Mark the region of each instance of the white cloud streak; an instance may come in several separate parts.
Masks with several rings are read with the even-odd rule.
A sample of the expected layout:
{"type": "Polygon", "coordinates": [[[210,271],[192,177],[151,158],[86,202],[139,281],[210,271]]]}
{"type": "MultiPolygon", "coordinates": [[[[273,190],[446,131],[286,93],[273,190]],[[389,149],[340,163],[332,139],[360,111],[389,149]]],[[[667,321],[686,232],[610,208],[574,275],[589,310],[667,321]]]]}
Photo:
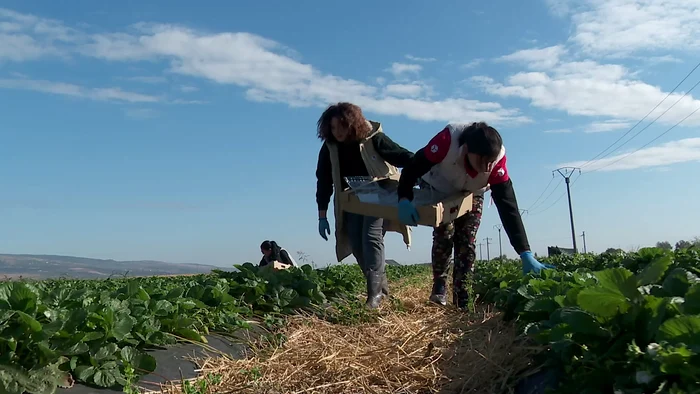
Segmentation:
{"type": "MultiPolygon", "coordinates": [[[[53,49],[65,55],[90,57],[109,62],[137,63],[144,62],[163,66],[163,71],[206,80],[224,85],[234,85],[244,89],[246,98],[253,101],[285,103],[293,107],[315,106],[322,107],[337,101],[351,101],[363,106],[366,111],[386,115],[405,116],[412,119],[431,121],[473,121],[477,119],[495,123],[522,123],[532,121],[515,109],[505,108],[495,102],[484,102],[455,97],[432,100],[411,95],[417,93],[417,88],[395,87],[387,88],[325,73],[290,56],[293,51],[276,42],[254,34],[239,32],[207,33],[176,25],[138,23],[125,31],[96,34],[89,34],[53,21],[49,23],[42,19],[3,10],[0,14],[0,22],[18,24],[22,26],[2,25],[14,37],[24,33],[37,43],[44,45],[23,53],[16,49],[27,45],[16,45],[2,53],[12,53],[16,59],[25,61],[52,55],[53,49]],[[53,45],[58,38],[48,39],[48,31],[54,31],[64,45],[59,48],[53,45]]],[[[66,90],[76,96],[123,100],[129,97],[126,92],[93,90],[75,87],[66,90]]],[[[420,64],[393,63],[389,71],[398,76],[415,74],[423,70],[420,64]]],[[[36,84],[5,81],[5,85],[47,92],[59,91],[47,81],[36,84]]],[[[130,98],[136,102],[150,98],[145,95],[135,95],[130,98]]],[[[185,100],[169,100],[175,104],[185,100]]]]}
{"type": "Polygon", "coordinates": [[[419,62],[435,62],[437,59],[433,57],[419,57],[415,56],[408,54],[410,55],[405,55],[405,58],[412,61],[419,62]]]}
{"type": "Polygon", "coordinates": [[[394,62],[391,67],[385,70],[391,73],[396,77],[400,77],[404,74],[410,73],[415,74],[419,73],[423,67],[418,64],[410,64],[394,62]]]}
{"type": "Polygon", "coordinates": [[[594,122],[583,128],[585,133],[595,133],[608,132],[623,129],[628,129],[633,126],[633,123],[629,122],[614,120],[606,120],[608,121],[594,122]]]}
{"type": "MultiPolygon", "coordinates": [[[[592,60],[574,61],[567,61],[560,59],[565,53],[559,45],[547,48],[519,51],[501,58],[513,62],[520,63],[534,71],[523,71],[510,76],[503,83],[484,76],[478,76],[471,79],[489,93],[501,97],[515,97],[529,100],[531,105],[543,109],[566,111],[569,115],[598,116],[611,118],[624,122],[641,119],[668,95],[659,87],[648,84],[636,78],[634,74],[622,65],[612,64],[601,64],[592,60]]],[[[683,97],[683,93],[676,92],[667,98],[650,116],[650,120],[668,110],[657,122],[664,124],[674,124],[700,106],[700,102],[690,94],[683,97]],[[676,101],[679,102],[669,110],[676,101]]],[[[700,124],[700,120],[696,118],[687,120],[686,124],[700,124]]]]}
{"type": "MultiPolygon", "coordinates": [[[[626,170],[632,170],[662,166],[694,161],[700,161],[700,138],[689,138],[669,142],[656,146],[642,149],[634,153],[629,154],[632,150],[602,159],[594,162],[585,167],[584,171],[595,171],[606,172],[626,170]]],[[[560,167],[567,166],[580,167],[587,161],[576,161],[567,163],[560,163],[560,167]]]]}
{"type": "Polygon", "coordinates": [[[0,89],[26,90],[52,94],[76,97],[101,101],[115,101],[133,103],[154,103],[163,100],[156,96],[126,91],[119,88],[88,88],[73,84],[43,80],[23,79],[0,79],[0,89]]]}
{"type": "Polygon", "coordinates": [[[583,0],[579,1],[569,0],[547,0],[554,15],[570,17],[574,27],[570,40],[591,55],[627,56],[636,52],[700,49],[700,12],[700,4],[695,0],[583,0]]]}

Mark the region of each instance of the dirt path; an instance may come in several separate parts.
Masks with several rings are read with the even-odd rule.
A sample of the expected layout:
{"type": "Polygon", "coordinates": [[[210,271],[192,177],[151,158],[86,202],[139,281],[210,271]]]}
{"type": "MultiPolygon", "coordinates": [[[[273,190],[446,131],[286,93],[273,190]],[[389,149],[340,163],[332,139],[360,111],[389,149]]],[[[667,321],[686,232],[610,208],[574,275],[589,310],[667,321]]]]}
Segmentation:
{"type": "Polygon", "coordinates": [[[460,393],[508,393],[517,373],[527,368],[529,349],[519,344],[513,327],[502,322],[498,315],[485,306],[472,314],[462,313],[449,306],[444,308],[427,302],[430,289],[430,278],[421,276],[407,279],[392,285],[392,300],[385,302],[378,312],[373,313],[362,310],[360,301],[334,310],[333,323],[315,316],[296,316],[289,319],[289,323],[282,333],[286,339],[281,346],[260,346],[255,354],[243,360],[229,360],[214,358],[199,361],[201,371],[221,377],[221,383],[210,389],[212,393],[460,393]]]}

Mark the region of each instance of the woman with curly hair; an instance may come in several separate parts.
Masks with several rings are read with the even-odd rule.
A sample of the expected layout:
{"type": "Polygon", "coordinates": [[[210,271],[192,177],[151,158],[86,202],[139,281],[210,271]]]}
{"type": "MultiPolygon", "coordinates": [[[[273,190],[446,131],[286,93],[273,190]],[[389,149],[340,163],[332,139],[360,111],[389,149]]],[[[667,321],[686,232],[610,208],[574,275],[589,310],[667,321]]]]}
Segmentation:
{"type": "Polygon", "coordinates": [[[259,264],[260,267],[263,267],[276,261],[284,264],[289,265],[296,266],[296,263],[285,249],[280,247],[275,241],[266,240],[260,246],[263,256],[259,264]]]}
{"type": "Polygon", "coordinates": [[[335,189],[334,208],[336,247],[336,256],[339,262],[351,254],[355,257],[365,276],[367,285],[367,306],[375,309],[389,292],[385,270],[384,235],[387,230],[402,233],[405,244],[410,245],[410,227],[379,218],[344,212],[339,192],[349,189],[344,177],[358,176],[389,177],[398,180],[399,174],[397,167],[401,168],[411,163],[414,154],[391,140],[382,130],[380,123],[366,120],[359,106],[347,102],[342,102],[330,106],[324,111],[317,123],[318,137],[324,142],[320,150],[316,172],[317,182],[316,200],[318,207],[320,236],[327,241],[331,232],[327,216],[327,212],[331,196],[335,189]]]}

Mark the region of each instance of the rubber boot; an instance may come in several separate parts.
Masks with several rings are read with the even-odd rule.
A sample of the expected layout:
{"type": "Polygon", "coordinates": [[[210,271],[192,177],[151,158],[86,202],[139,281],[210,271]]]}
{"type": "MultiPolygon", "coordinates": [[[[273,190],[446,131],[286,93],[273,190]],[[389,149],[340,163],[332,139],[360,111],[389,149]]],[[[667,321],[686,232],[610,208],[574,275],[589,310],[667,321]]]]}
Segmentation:
{"type": "Polygon", "coordinates": [[[469,303],[469,292],[464,289],[459,289],[455,288],[453,294],[453,301],[454,305],[460,309],[467,310],[469,303]]]}
{"type": "Polygon", "coordinates": [[[429,300],[440,305],[444,306],[447,304],[446,299],[446,282],[444,278],[439,277],[434,279],[433,284],[432,291],[429,300]]]}
{"type": "Polygon", "coordinates": [[[379,305],[385,296],[383,292],[383,273],[369,270],[367,274],[367,297],[366,306],[372,309],[376,309],[379,305]]]}
{"type": "Polygon", "coordinates": [[[382,282],[382,292],[385,296],[389,296],[389,291],[388,280],[386,274],[386,272],[383,273],[382,282]]]}

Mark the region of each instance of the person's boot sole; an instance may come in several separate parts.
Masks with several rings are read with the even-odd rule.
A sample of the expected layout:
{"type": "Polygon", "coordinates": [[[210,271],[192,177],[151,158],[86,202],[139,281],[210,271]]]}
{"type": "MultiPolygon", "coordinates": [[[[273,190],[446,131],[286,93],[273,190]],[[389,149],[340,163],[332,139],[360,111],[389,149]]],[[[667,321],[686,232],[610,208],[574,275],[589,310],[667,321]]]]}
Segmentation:
{"type": "Polygon", "coordinates": [[[435,295],[431,295],[429,299],[429,301],[442,306],[446,306],[447,304],[446,300],[443,295],[443,297],[442,297],[435,295]]]}

